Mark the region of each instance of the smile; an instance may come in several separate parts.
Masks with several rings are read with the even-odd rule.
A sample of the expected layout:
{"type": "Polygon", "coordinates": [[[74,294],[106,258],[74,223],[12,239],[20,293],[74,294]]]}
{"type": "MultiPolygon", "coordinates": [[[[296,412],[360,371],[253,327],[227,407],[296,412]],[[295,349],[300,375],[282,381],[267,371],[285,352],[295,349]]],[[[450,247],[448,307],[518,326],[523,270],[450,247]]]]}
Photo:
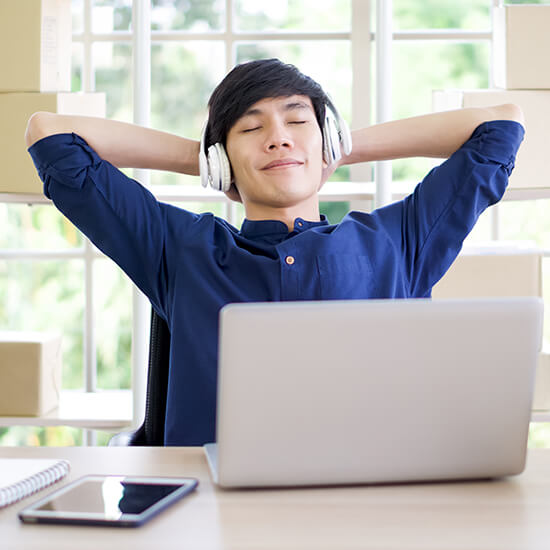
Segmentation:
{"type": "Polygon", "coordinates": [[[290,158],[282,159],[275,160],[269,163],[262,168],[262,170],[272,170],[289,168],[303,165],[303,162],[290,158]]]}

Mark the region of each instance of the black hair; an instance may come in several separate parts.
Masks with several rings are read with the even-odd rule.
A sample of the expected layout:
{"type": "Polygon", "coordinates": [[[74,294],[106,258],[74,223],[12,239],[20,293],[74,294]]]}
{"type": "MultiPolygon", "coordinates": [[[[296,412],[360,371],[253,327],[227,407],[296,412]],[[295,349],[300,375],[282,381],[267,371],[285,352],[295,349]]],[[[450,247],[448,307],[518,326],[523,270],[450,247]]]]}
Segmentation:
{"type": "Polygon", "coordinates": [[[294,65],[282,63],[279,59],[274,58],[252,61],[238,65],[232,69],[215,89],[208,102],[209,112],[209,118],[205,138],[205,145],[206,149],[214,143],[221,143],[225,146],[228,133],[237,120],[255,103],[265,98],[286,97],[293,95],[301,95],[308,96],[311,100],[319,127],[323,129],[325,114],[325,105],[332,106],[330,100],[322,88],[316,81],[300,72],[294,65]]]}

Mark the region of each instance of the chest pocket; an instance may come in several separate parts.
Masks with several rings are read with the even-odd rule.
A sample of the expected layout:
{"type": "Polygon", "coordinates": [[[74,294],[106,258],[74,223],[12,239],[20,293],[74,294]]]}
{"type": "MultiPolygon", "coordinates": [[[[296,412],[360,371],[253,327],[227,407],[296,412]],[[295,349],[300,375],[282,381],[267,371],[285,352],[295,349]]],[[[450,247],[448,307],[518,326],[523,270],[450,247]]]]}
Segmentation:
{"type": "Polygon", "coordinates": [[[371,263],[367,256],[361,255],[332,254],[316,257],[317,267],[319,275],[321,299],[365,299],[373,297],[375,290],[374,275],[371,263]]]}

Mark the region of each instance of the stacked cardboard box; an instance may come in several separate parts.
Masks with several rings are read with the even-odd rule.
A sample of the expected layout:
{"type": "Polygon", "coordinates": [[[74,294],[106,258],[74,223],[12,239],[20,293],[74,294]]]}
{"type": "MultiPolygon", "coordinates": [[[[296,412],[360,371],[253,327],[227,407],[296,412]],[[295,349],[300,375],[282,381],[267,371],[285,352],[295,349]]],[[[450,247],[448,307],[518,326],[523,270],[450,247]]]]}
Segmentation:
{"type": "MultiPolygon", "coordinates": [[[[42,186],[25,145],[24,136],[27,120],[35,111],[47,111],[65,114],[105,115],[105,94],[71,93],[71,0],[26,0],[14,2],[0,0],[0,138],[0,193],[41,194],[42,186]]],[[[52,334],[2,332],[0,338],[0,415],[40,415],[58,406],[61,372],[61,338],[52,334]]]]}
{"type": "Polygon", "coordinates": [[[486,107],[492,105],[507,103],[515,103],[521,106],[525,116],[526,137],[516,158],[516,166],[510,178],[510,189],[537,189],[550,187],[550,169],[547,162],[548,120],[550,120],[550,73],[547,56],[550,46],[550,5],[506,5],[494,8],[494,41],[492,51],[492,65],[495,88],[488,90],[456,90],[434,91],[433,96],[433,106],[436,111],[465,107],[486,107]]]}
{"type": "Polygon", "coordinates": [[[460,254],[442,279],[433,288],[432,293],[433,299],[444,298],[507,297],[533,296],[538,297],[542,296],[542,251],[534,246],[515,243],[498,242],[478,245],[465,245],[460,254]]]}
{"type": "Polygon", "coordinates": [[[32,416],[41,415],[49,412],[58,406],[61,384],[61,336],[55,333],[41,332],[0,332],[0,416],[32,416]]]}
{"type": "MultiPolygon", "coordinates": [[[[542,251],[531,244],[498,242],[478,245],[466,245],[445,275],[433,288],[432,295],[433,299],[458,298],[542,296],[542,251]]],[[[533,410],[550,410],[550,354],[544,351],[539,354],[535,392],[533,403],[533,410]]]]}
{"type": "MultiPolygon", "coordinates": [[[[547,54],[550,49],[550,5],[504,5],[493,9],[494,41],[492,51],[492,68],[495,88],[488,90],[456,90],[434,91],[433,96],[433,106],[436,111],[465,107],[485,107],[498,104],[513,103],[520,105],[525,115],[526,136],[517,156],[515,168],[510,178],[509,187],[513,189],[533,189],[550,188],[550,169],[547,162],[548,122],[550,118],[550,77],[547,54]]],[[[541,282],[541,256],[536,254],[514,253],[493,250],[486,255],[461,254],[449,271],[434,289],[433,297],[500,296],[542,295],[541,282]]],[[[550,354],[542,352],[539,358],[533,408],[539,410],[550,409],[550,354]]]]}
{"type": "Polygon", "coordinates": [[[41,193],[42,187],[24,143],[24,134],[27,121],[35,111],[48,111],[63,114],[78,114],[94,116],[105,116],[105,94],[85,93],[70,93],[71,85],[71,9],[70,0],[26,0],[21,2],[0,2],[0,102],[0,119],[2,123],[0,134],[0,163],[2,170],[0,177],[0,193],[41,193]]]}

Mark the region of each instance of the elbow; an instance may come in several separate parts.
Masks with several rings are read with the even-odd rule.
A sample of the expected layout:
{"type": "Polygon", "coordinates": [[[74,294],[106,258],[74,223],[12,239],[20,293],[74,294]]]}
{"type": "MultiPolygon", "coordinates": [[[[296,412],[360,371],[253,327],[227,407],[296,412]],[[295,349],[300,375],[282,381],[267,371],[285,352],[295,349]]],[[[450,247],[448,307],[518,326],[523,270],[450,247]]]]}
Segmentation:
{"type": "Polygon", "coordinates": [[[507,104],[498,105],[492,108],[494,120],[509,120],[517,122],[525,126],[525,119],[523,111],[519,105],[511,103],[507,104]]]}
{"type": "Polygon", "coordinates": [[[508,119],[515,121],[525,126],[525,119],[523,111],[519,105],[515,104],[506,104],[505,106],[508,111],[508,119]]]}
{"type": "Polygon", "coordinates": [[[43,138],[54,133],[51,128],[50,119],[54,116],[52,113],[44,112],[35,112],[30,118],[27,124],[25,135],[25,141],[28,148],[38,141],[43,138]]]}

